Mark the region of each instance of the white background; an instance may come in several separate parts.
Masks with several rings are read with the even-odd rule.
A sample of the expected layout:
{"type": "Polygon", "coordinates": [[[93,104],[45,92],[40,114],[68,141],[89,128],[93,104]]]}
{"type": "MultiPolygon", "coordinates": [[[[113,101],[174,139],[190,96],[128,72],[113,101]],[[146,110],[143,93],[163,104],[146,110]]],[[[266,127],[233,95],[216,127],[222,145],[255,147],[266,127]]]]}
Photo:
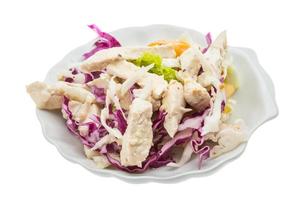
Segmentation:
{"type": "Polygon", "coordinates": [[[262,198],[275,199],[300,199],[300,181],[301,177],[300,152],[300,125],[301,121],[300,114],[301,67],[300,62],[301,54],[300,7],[296,1],[244,1],[192,1],[188,0],[178,1],[149,0],[145,1],[116,1],[112,0],[84,1],[77,3],[73,1],[17,1],[12,0],[0,2],[0,82],[1,100],[0,116],[1,120],[0,157],[0,199],[127,199],[231,199],[257,199],[262,198]],[[228,164],[212,175],[207,177],[192,178],[176,184],[167,184],[151,183],[135,185],[113,178],[98,177],[78,165],[73,164],[63,158],[43,137],[35,112],[33,103],[25,91],[25,85],[36,80],[43,80],[48,70],[68,52],[74,48],[93,39],[96,35],[85,26],[91,23],[97,23],[103,30],[110,31],[123,27],[161,23],[188,27],[205,32],[211,31],[215,35],[224,29],[228,30],[228,41],[231,46],[242,46],[251,48],[256,51],[260,61],[275,83],[276,96],[280,112],[278,117],[259,128],[252,137],[244,154],[236,160],[228,164]]]}

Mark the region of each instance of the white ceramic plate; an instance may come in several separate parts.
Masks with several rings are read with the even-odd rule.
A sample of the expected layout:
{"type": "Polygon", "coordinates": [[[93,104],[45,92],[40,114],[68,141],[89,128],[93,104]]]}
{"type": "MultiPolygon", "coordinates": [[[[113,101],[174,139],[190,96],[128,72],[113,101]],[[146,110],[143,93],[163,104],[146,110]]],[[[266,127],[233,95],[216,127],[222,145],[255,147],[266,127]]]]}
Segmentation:
{"type": "MultiPolygon", "coordinates": [[[[206,175],[210,174],[223,164],[239,156],[244,150],[247,144],[243,144],[234,150],[215,159],[205,161],[201,169],[198,169],[197,160],[192,160],[180,168],[173,168],[165,167],[149,170],[142,174],[130,174],[122,171],[111,169],[98,169],[91,160],[86,158],[83,151],[83,147],[78,139],[68,133],[65,123],[60,112],[54,112],[37,110],[37,115],[42,127],[43,133],[46,139],[51,143],[56,146],[59,152],[67,159],[73,162],[81,165],[95,174],[103,176],[114,176],[134,183],[150,181],[166,182],[182,180],[188,177],[206,175]]],[[[230,47],[230,53],[232,54],[234,63],[240,84],[240,88],[233,98],[237,100],[232,117],[232,119],[241,118],[245,120],[247,127],[248,137],[263,123],[277,116],[278,112],[277,106],[275,100],[274,88],[271,80],[260,65],[255,54],[252,50],[246,48],[230,47]]],[[[152,25],[143,27],[132,27],[116,30],[111,33],[125,46],[132,45],[145,45],[151,41],[162,39],[175,39],[184,34],[189,34],[193,40],[200,43],[204,43],[203,35],[196,31],[186,28],[167,25],[152,25]]],[[[82,59],[81,55],[92,48],[93,41],[88,43],[75,49],[68,54],[48,72],[45,81],[49,83],[56,82],[57,74],[63,69],[71,67],[73,63],[78,63],[82,59]]]]}

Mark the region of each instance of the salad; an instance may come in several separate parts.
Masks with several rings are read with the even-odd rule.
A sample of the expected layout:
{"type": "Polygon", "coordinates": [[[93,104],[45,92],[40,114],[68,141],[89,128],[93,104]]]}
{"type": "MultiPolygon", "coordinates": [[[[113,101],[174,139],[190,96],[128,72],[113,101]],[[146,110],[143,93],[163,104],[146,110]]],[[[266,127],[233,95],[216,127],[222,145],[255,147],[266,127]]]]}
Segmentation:
{"type": "Polygon", "coordinates": [[[83,54],[81,63],[70,66],[68,70],[62,70],[56,83],[52,84],[41,82],[34,82],[27,86],[27,91],[39,109],[52,110],[60,109],[68,130],[81,141],[86,157],[94,161],[96,166],[100,168],[106,168],[110,167],[132,173],[142,173],[149,169],[165,166],[170,167],[180,167],[196,157],[200,168],[209,159],[213,159],[238,147],[241,143],[246,142],[245,127],[243,119],[237,119],[231,124],[228,119],[236,102],[231,97],[238,90],[239,86],[227,47],[226,32],[220,33],[213,42],[210,33],[205,36],[206,46],[194,42],[187,36],[174,40],[158,40],[144,46],[122,46],[118,39],[107,33],[102,31],[95,25],[88,26],[97,33],[98,37],[91,50],[83,54]]]}

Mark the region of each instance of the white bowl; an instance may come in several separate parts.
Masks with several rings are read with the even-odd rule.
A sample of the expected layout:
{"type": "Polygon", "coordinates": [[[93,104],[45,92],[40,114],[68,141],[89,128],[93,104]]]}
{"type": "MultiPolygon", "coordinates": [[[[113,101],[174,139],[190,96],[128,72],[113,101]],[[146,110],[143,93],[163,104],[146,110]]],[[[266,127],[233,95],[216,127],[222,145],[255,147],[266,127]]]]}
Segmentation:
{"type": "MultiPolygon", "coordinates": [[[[42,127],[43,134],[48,141],[57,147],[58,151],[67,159],[84,167],[94,173],[101,176],[114,176],[130,182],[144,182],[148,181],[167,182],[171,180],[178,181],[188,177],[206,175],[210,174],[223,164],[239,156],[245,150],[247,143],[243,144],[234,150],[223,155],[215,159],[205,161],[201,169],[198,169],[197,161],[193,159],[182,167],[178,168],[165,167],[149,170],[142,174],[131,174],[121,171],[113,169],[98,169],[92,161],[86,158],[83,151],[83,147],[78,139],[68,133],[65,123],[60,112],[53,112],[41,110],[37,110],[37,115],[42,127]]],[[[277,116],[278,112],[277,106],[275,100],[274,88],[271,80],[260,65],[255,54],[252,50],[246,48],[230,47],[230,52],[233,57],[234,65],[238,74],[240,84],[240,88],[233,98],[237,101],[231,119],[241,118],[245,120],[247,127],[247,133],[249,137],[263,123],[277,116]]],[[[204,43],[203,34],[193,30],[185,28],[166,25],[153,25],[142,27],[132,27],[116,30],[111,33],[125,46],[130,45],[146,45],[148,42],[160,39],[170,39],[177,38],[183,34],[189,34],[193,40],[200,43],[204,43]]],[[[91,49],[94,40],[86,44],[75,49],[68,54],[48,72],[45,81],[49,83],[55,82],[58,74],[61,70],[71,67],[73,63],[77,63],[81,61],[83,53],[91,49]]]]}

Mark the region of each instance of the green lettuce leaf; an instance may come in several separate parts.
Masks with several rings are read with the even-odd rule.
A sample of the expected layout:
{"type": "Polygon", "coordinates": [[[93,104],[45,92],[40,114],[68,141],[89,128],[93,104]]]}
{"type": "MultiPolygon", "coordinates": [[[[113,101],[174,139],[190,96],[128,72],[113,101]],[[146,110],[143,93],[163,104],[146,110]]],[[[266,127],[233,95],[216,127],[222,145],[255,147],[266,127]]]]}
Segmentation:
{"type": "Polygon", "coordinates": [[[154,64],[154,67],[149,70],[150,73],[153,73],[162,76],[163,74],[164,79],[167,81],[176,80],[176,70],[172,69],[173,68],[167,67],[162,65],[162,60],[161,56],[154,54],[146,52],[140,57],[132,62],[139,67],[146,66],[151,65],[149,64],[154,64]]]}

